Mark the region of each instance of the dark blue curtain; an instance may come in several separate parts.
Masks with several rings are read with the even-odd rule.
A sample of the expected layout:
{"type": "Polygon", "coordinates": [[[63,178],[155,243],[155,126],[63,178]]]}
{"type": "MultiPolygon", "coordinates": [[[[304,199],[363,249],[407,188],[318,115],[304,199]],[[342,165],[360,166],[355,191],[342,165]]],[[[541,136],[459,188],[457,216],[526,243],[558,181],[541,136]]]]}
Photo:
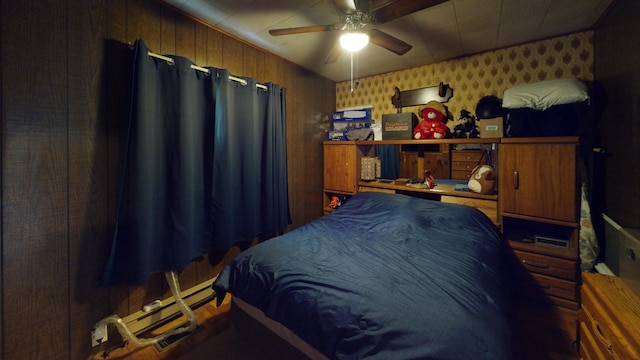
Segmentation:
{"type": "Polygon", "coordinates": [[[374,150],[376,156],[380,157],[381,163],[381,178],[386,179],[397,179],[399,176],[400,169],[399,171],[400,164],[399,159],[399,145],[376,145],[374,150]]]}
{"type": "Polygon", "coordinates": [[[101,281],[102,286],[124,283],[131,285],[143,285],[151,273],[182,270],[195,258],[210,251],[228,249],[235,243],[278,232],[283,232],[290,222],[287,190],[285,115],[285,91],[275,84],[267,84],[267,91],[257,88],[255,80],[245,79],[246,85],[230,80],[227,70],[208,68],[208,73],[192,69],[193,62],[184,58],[170,55],[171,62],[149,56],[149,50],[142,40],[137,40],[134,49],[131,113],[121,131],[116,221],[111,253],[101,281]]]}
{"type": "Polygon", "coordinates": [[[214,190],[213,199],[215,216],[214,223],[217,250],[228,248],[230,244],[242,241],[252,240],[258,234],[267,236],[283,231],[290,222],[286,181],[281,181],[287,177],[286,165],[285,108],[285,90],[274,84],[266,84],[267,90],[256,88],[255,80],[243,77],[244,83],[228,80],[230,74],[225,70],[217,70],[218,76],[216,117],[213,186],[214,190]]]}

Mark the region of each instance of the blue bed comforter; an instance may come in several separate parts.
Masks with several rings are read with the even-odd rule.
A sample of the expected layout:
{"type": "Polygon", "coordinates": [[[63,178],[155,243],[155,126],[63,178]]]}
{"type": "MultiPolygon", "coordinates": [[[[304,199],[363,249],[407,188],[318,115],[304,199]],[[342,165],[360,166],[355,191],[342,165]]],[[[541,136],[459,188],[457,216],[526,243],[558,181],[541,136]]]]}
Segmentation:
{"type": "Polygon", "coordinates": [[[506,280],[502,270],[506,262],[504,244],[497,229],[485,215],[471,207],[419,199],[402,195],[367,192],[354,196],[334,212],[279,237],[271,239],[245,251],[233,260],[221,273],[212,286],[220,299],[228,292],[263,311],[267,316],[283,324],[328,357],[334,359],[511,359],[510,331],[507,317],[506,280]]]}

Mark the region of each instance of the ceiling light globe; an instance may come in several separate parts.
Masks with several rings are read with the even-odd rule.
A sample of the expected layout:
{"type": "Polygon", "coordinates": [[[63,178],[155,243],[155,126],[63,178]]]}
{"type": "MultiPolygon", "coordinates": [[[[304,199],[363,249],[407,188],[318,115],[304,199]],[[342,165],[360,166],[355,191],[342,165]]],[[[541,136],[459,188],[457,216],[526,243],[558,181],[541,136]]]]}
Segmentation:
{"type": "Polygon", "coordinates": [[[348,51],[352,52],[356,52],[362,49],[368,44],[369,40],[369,36],[365,33],[351,32],[347,32],[340,37],[340,44],[342,48],[348,51]]]}

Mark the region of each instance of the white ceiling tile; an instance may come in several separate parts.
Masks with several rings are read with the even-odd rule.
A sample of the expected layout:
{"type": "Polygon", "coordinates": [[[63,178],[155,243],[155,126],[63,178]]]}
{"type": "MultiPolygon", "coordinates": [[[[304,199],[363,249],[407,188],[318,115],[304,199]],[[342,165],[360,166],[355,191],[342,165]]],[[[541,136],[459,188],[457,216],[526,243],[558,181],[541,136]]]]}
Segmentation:
{"type": "Polygon", "coordinates": [[[464,21],[471,18],[488,16],[499,17],[503,0],[484,0],[480,1],[476,0],[452,0],[451,2],[454,9],[457,21],[464,21]]]}
{"type": "Polygon", "coordinates": [[[496,47],[499,48],[524,43],[531,40],[531,34],[536,34],[536,39],[540,39],[540,26],[538,18],[529,20],[523,20],[518,23],[510,23],[505,25],[501,25],[500,28],[497,39],[496,47]]]}
{"type": "Polygon", "coordinates": [[[525,20],[529,21],[536,20],[541,23],[550,5],[553,0],[504,0],[500,16],[500,23],[503,25],[507,25],[525,20]]]}
{"type": "MultiPolygon", "coordinates": [[[[475,53],[582,30],[593,26],[614,0],[452,0],[385,23],[375,27],[412,45],[413,49],[402,57],[373,44],[359,52],[358,70],[360,77],[393,71],[412,66],[418,66],[475,53]]],[[[162,0],[167,3],[264,49],[336,81],[349,80],[350,59],[346,51],[334,64],[323,64],[336,41],[339,31],[279,36],[270,36],[268,29],[305,26],[341,24],[341,16],[332,0],[162,0]]],[[[395,0],[370,0],[373,6],[378,7],[391,3],[395,0]]]]}

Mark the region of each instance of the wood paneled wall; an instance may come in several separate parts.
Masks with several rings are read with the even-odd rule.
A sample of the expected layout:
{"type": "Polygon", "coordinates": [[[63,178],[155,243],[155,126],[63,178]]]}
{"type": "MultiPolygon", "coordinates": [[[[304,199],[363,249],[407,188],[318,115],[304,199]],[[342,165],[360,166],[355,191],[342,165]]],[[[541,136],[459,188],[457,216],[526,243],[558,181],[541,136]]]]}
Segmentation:
{"type": "MultiPolygon", "coordinates": [[[[227,68],[234,74],[253,77],[262,82],[275,82],[287,88],[287,133],[290,200],[293,228],[322,215],[322,140],[335,104],[335,83],[262,51],[181,14],[153,0],[98,0],[76,1],[49,0],[36,3],[2,0],[0,4],[2,39],[0,50],[1,67],[2,133],[1,214],[2,218],[0,324],[0,359],[83,359],[91,354],[90,329],[96,321],[111,313],[123,316],[136,311],[150,300],[170,296],[163,275],[152,276],[145,287],[116,286],[108,289],[96,287],[109,253],[114,219],[119,120],[126,116],[123,97],[127,89],[127,57],[130,44],[141,37],[153,51],[188,57],[199,65],[227,68]]],[[[221,268],[219,260],[205,256],[180,273],[181,288],[186,289],[209,278],[221,268]]]]}
{"type": "Polygon", "coordinates": [[[600,167],[601,180],[594,189],[598,196],[603,198],[603,211],[623,227],[640,228],[640,129],[640,49],[637,44],[640,43],[640,23],[636,20],[640,15],[640,3],[636,0],[618,0],[597,29],[595,33],[595,70],[596,80],[602,84],[607,99],[600,125],[600,145],[607,150],[606,155],[594,155],[600,167]]]}

